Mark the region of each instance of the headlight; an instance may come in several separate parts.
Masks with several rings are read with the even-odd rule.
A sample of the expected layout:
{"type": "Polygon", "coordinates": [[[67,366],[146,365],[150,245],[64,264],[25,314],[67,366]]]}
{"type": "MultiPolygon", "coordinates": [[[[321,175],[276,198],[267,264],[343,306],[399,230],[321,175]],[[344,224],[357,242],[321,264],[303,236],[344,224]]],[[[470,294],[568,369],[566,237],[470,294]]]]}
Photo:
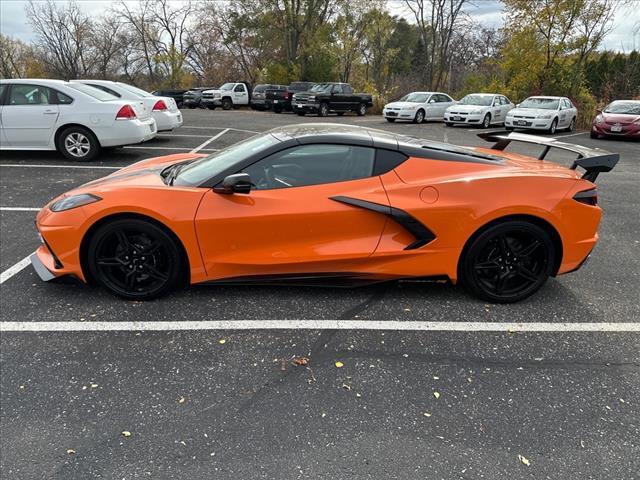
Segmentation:
{"type": "Polygon", "coordinates": [[[544,115],[540,115],[536,118],[541,119],[551,119],[553,115],[554,114],[542,114],[544,115]]]}
{"type": "Polygon", "coordinates": [[[214,98],[222,96],[221,95],[221,93],[214,93],[214,98]]]}
{"type": "Polygon", "coordinates": [[[471,114],[481,114],[483,111],[483,109],[479,108],[475,109],[474,109],[469,112],[471,114]]]}
{"type": "Polygon", "coordinates": [[[64,211],[89,204],[102,200],[102,198],[92,194],[79,194],[66,197],[56,201],[49,206],[49,209],[54,212],[59,212],[64,211]]]}
{"type": "Polygon", "coordinates": [[[410,105],[412,106],[406,106],[402,108],[405,110],[415,110],[417,109],[417,105],[410,105]]]}
{"type": "Polygon", "coordinates": [[[296,100],[296,96],[294,93],[291,98],[292,98],[292,101],[295,101],[296,100]]]}
{"type": "Polygon", "coordinates": [[[595,119],[595,123],[598,124],[602,123],[603,121],[603,116],[601,115],[597,115],[595,119]]]}

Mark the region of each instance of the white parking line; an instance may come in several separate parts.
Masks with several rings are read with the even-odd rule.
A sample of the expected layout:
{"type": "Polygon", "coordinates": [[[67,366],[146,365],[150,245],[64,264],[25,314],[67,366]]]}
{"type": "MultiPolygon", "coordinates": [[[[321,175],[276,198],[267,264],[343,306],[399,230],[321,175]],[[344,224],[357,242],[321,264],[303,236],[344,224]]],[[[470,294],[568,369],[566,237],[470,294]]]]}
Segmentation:
{"type": "Polygon", "coordinates": [[[258,134],[256,133],[262,133],[264,132],[250,130],[233,128],[231,127],[227,128],[221,127],[215,127],[193,126],[189,126],[183,125],[182,128],[193,129],[201,129],[210,130],[214,129],[221,130],[225,129],[228,130],[242,132],[258,134]]]}
{"type": "Polygon", "coordinates": [[[38,211],[42,208],[26,207],[0,207],[0,211],[38,211]]]}
{"type": "Polygon", "coordinates": [[[190,151],[190,153],[196,153],[201,150],[212,142],[219,138],[230,130],[231,129],[225,129],[207,140],[200,145],[190,151]]]}
{"type": "Polygon", "coordinates": [[[100,166],[80,165],[56,165],[34,164],[10,164],[0,163],[0,167],[28,168],[57,168],[80,169],[101,169],[118,170],[123,167],[100,166]]]}
{"type": "Polygon", "coordinates": [[[29,255],[15,264],[4,271],[0,275],[0,284],[2,284],[21,271],[30,264],[30,259],[31,253],[29,255]]]}
{"type": "Polygon", "coordinates": [[[158,134],[158,137],[179,137],[198,138],[208,138],[211,136],[207,135],[199,135],[179,134],[158,134]]]}
{"type": "MultiPolygon", "coordinates": [[[[169,150],[188,151],[194,153],[191,148],[183,147],[167,147],[149,146],[143,147],[145,146],[127,146],[121,148],[126,149],[149,150],[169,150]]],[[[206,151],[218,151],[218,149],[200,149],[206,151]]]]}
{"type": "Polygon", "coordinates": [[[440,322],[341,320],[213,320],[211,321],[173,321],[109,322],[92,321],[88,322],[73,321],[51,322],[0,322],[0,332],[37,332],[110,331],[180,331],[203,330],[269,330],[292,329],[328,330],[385,330],[408,331],[446,331],[469,332],[634,332],[640,332],[640,323],[564,323],[542,322],[520,323],[496,322],[440,322]]]}

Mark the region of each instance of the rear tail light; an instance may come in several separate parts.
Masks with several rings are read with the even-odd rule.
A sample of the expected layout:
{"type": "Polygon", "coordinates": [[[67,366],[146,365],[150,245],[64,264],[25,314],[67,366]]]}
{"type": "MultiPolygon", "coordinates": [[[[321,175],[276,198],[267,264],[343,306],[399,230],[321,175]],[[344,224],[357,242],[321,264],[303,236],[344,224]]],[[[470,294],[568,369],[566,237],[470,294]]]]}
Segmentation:
{"type": "Polygon", "coordinates": [[[284,94],[284,98],[287,99],[289,99],[290,95],[290,92],[285,92],[284,94]]]}
{"type": "Polygon", "coordinates": [[[163,111],[167,110],[167,106],[165,102],[162,100],[158,100],[153,107],[152,111],[163,111]]]}
{"type": "Polygon", "coordinates": [[[579,192],[574,195],[573,199],[581,203],[593,206],[596,206],[598,203],[597,189],[591,189],[579,192]]]}
{"type": "Polygon", "coordinates": [[[121,119],[129,120],[130,119],[134,119],[136,118],[136,114],[134,110],[131,105],[125,105],[120,108],[120,109],[116,115],[116,120],[121,119]]]}

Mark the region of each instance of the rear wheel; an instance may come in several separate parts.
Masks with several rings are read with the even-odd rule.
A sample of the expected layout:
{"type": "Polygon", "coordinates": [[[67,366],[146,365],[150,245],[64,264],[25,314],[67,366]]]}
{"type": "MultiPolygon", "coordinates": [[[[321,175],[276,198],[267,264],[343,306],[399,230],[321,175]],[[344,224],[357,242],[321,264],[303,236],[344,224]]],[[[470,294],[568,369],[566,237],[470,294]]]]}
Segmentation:
{"type": "Polygon", "coordinates": [[[298,116],[305,116],[305,112],[301,110],[296,112],[298,116]]]}
{"type": "Polygon", "coordinates": [[[320,117],[324,117],[328,116],[329,112],[329,107],[327,103],[323,102],[322,104],[321,102],[319,109],[318,114],[320,117]]]}
{"type": "Polygon", "coordinates": [[[179,284],[184,263],[181,250],[171,236],[163,229],[148,221],[136,219],[115,220],[100,227],[91,238],[88,247],[87,266],[92,277],[100,284],[116,295],[127,299],[146,300],[158,297],[172,290],[179,284]]]}
{"type": "Polygon", "coordinates": [[[505,129],[508,131],[513,131],[514,129],[514,127],[506,126],[505,125],[505,129]]]}
{"type": "Polygon", "coordinates": [[[97,139],[93,133],[87,129],[79,126],[72,126],[62,131],[58,137],[57,144],[58,149],[67,159],[75,161],[89,161],[96,157],[99,153],[101,148],[97,139]]]}
{"type": "Polygon", "coordinates": [[[233,103],[231,99],[229,98],[223,98],[221,104],[222,102],[222,106],[223,110],[229,110],[233,107],[233,103]]]}
{"type": "Polygon", "coordinates": [[[365,103],[361,103],[358,107],[357,111],[356,112],[358,116],[365,116],[367,112],[367,106],[365,103]]]}
{"type": "Polygon", "coordinates": [[[575,129],[576,123],[576,119],[574,116],[571,121],[567,129],[568,132],[573,132],[575,129]]]}
{"type": "Polygon", "coordinates": [[[283,107],[279,106],[274,106],[273,109],[274,113],[278,113],[276,114],[282,113],[283,109],[283,107]]]}
{"type": "Polygon", "coordinates": [[[499,303],[510,303],[524,299],[536,292],[546,281],[552,271],[555,253],[553,243],[549,235],[543,228],[525,221],[510,221],[491,226],[478,235],[464,253],[459,266],[459,275],[463,285],[474,295],[484,300],[499,303]]]}

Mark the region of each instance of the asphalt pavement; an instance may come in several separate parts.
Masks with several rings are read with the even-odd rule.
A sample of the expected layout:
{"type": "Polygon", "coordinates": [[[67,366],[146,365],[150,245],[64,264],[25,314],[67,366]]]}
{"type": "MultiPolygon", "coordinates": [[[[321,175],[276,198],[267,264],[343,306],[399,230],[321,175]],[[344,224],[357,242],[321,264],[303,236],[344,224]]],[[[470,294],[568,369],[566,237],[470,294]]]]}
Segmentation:
{"type": "MultiPolygon", "coordinates": [[[[358,288],[323,288],[243,286],[194,286],[153,302],[125,302],[99,289],[70,281],[43,284],[23,260],[39,246],[33,222],[36,210],[59,193],[142,159],[197,149],[210,153],[273,127],[295,123],[325,121],[361,125],[462,145],[486,145],[474,129],[431,123],[420,125],[384,122],[379,116],[307,117],[240,110],[184,110],[185,126],[141,145],[110,150],[92,163],[72,163],[53,152],[0,152],[0,318],[2,322],[45,322],[78,326],[77,331],[0,332],[0,477],[14,479],[360,479],[636,479],[640,470],[640,335],[632,329],[640,320],[640,152],[639,143],[591,139],[585,132],[557,132],[562,140],[621,153],[621,163],[598,179],[599,201],[604,211],[600,241],[587,265],[577,272],[550,280],[538,294],[516,305],[486,305],[447,283],[394,283],[358,288]],[[147,326],[166,321],[167,328],[97,331],[79,326],[96,322],[138,322],[147,326]],[[234,329],[235,320],[291,320],[289,329],[234,329]],[[467,331],[465,325],[476,322],[520,323],[526,328],[509,331],[467,331]],[[224,329],[184,330],[186,322],[228,320],[224,329]],[[428,321],[461,327],[437,331],[410,329],[428,321]],[[525,327],[538,323],[557,325],[558,331],[533,332],[525,327]],[[362,328],[332,328],[334,320],[359,321],[362,328]],[[585,331],[583,324],[612,325],[612,331],[585,331]],[[375,321],[385,321],[397,328],[374,329],[375,321]]],[[[540,149],[526,145],[521,152],[534,155],[540,149]]]]}

